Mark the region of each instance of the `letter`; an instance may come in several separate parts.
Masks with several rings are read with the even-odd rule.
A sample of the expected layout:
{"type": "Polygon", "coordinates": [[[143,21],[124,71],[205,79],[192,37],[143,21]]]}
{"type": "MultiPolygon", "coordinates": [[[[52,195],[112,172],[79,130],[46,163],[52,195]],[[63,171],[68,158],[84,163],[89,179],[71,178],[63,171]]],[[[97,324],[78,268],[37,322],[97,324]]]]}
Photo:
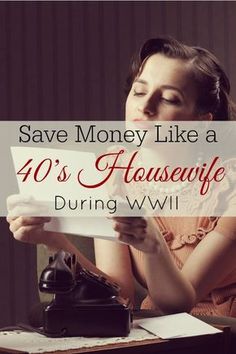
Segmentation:
{"type": "Polygon", "coordinates": [[[138,147],[140,147],[143,143],[144,140],[147,133],[147,130],[143,130],[142,134],[139,130],[135,130],[136,132],[140,143],[135,145],[138,147]]]}
{"type": "Polygon", "coordinates": [[[226,174],[225,173],[225,168],[223,167],[221,167],[217,169],[214,175],[213,180],[215,180],[217,182],[222,181],[226,174]]]}
{"type": "Polygon", "coordinates": [[[75,126],[77,129],[77,138],[76,136],[75,142],[87,142],[87,141],[89,138],[90,135],[90,139],[89,142],[95,142],[94,137],[94,127],[95,129],[96,125],[90,125],[86,136],[85,135],[80,125],[75,125],[75,126]],[[80,135],[82,136],[82,140],[81,141],[80,135]]]}
{"type": "Polygon", "coordinates": [[[217,142],[218,142],[216,136],[216,132],[213,130],[208,130],[206,134],[206,140],[208,143],[217,142]]]}
{"type": "Polygon", "coordinates": [[[54,199],[55,200],[54,204],[55,206],[55,210],[60,210],[64,208],[66,204],[66,200],[61,196],[56,195],[54,199]],[[58,204],[60,203],[60,199],[61,199],[61,203],[63,203],[62,205],[58,204]]]}
{"type": "Polygon", "coordinates": [[[124,138],[125,142],[130,143],[134,141],[135,132],[129,129],[125,131],[124,134],[124,138]]]}
{"type": "Polygon", "coordinates": [[[146,199],[146,196],[143,197],[141,202],[136,199],[132,200],[134,201],[132,203],[127,195],[126,198],[126,199],[131,210],[136,209],[134,208],[139,208],[137,209],[141,210],[146,199]]]}
{"type": "MultiPolygon", "coordinates": [[[[122,142],[122,135],[120,130],[114,129],[116,130],[109,130],[109,131],[111,134],[110,141],[107,134],[106,142],[107,141],[111,142],[109,143],[118,142],[122,142]]],[[[108,132],[105,133],[108,134],[108,132]]],[[[105,142],[104,140],[103,142],[105,142]]]]}
{"type": "Polygon", "coordinates": [[[168,196],[165,197],[163,202],[161,203],[159,199],[155,199],[157,200],[153,203],[152,198],[151,200],[150,196],[146,197],[148,198],[149,203],[153,210],[155,210],[157,206],[162,210],[164,207],[167,201],[168,197],[168,196]]]}
{"type": "Polygon", "coordinates": [[[59,130],[57,133],[57,141],[61,143],[65,143],[67,141],[68,135],[67,131],[62,129],[63,130],[59,130]]]}
{"type": "Polygon", "coordinates": [[[109,210],[109,214],[114,214],[116,212],[117,208],[117,200],[113,199],[109,199],[107,202],[107,207],[109,210]]]}
{"type": "Polygon", "coordinates": [[[118,161],[120,156],[125,152],[122,148],[119,152],[115,153],[110,153],[104,154],[100,156],[96,159],[95,166],[96,170],[100,172],[102,171],[106,171],[107,169],[108,173],[107,176],[104,177],[103,180],[95,184],[88,184],[82,181],[82,177],[81,176],[84,170],[84,169],[79,170],[78,174],[77,175],[77,180],[81,186],[88,188],[95,188],[99,187],[108,181],[112,174],[114,170],[126,170],[130,167],[129,166],[125,167],[121,166],[117,166],[118,161]],[[113,156],[114,156],[114,160],[110,166],[107,159],[113,156]],[[101,166],[102,162],[104,163],[104,166],[101,166]],[[105,164],[104,162],[105,159],[105,164]]]}
{"type": "Polygon", "coordinates": [[[31,138],[30,136],[31,135],[24,131],[24,128],[27,128],[28,131],[30,131],[31,127],[30,125],[23,125],[21,126],[20,127],[20,133],[21,133],[26,136],[27,136],[27,140],[24,140],[20,135],[19,138],[19,142],[22,143],[22,142],[25,143],[29,142],[31,138]]]}
{"type": "Polygon", "coordinates": [[[162,140],[160,138],[160,130],[162,127],[162,125],[155,125],[156,129],[156,138],[155,142],[167,142],[167,138],[166,136],[164,140],[162,140]]]}
{"type": "MultiPolygon", "coordinates": [[[[210,186],[210,182],[212,181],[214,177],[212,178],[209,177],[214,168],[217,163],[219,159],[219,156],[216,156],[211,163],[210,167],[209,165],[207,172],[206,170],[206,175],[204,176],[203,181],[200,192],[201,195],[205,195],[207,193],[210,186]]],[[[205,165],[204,163],[203,166],[205,165]]],[[[215,177],[215,174],[214,175],[215,177]]],[[[200,181],[200,178],[199,179],[200,181]]]]}
{"type": "MultiPolygon", "coordinates": [[[[106,130],[102,129],[103,130],[99,130],[97,134],[97,140],[102,143],[105,143],[110,140],[109,139],[108,132],[106,130]],[[104,139],[103,137],[104,135],[104,139]]],[[[112,142],[112,141],[113,140],[109,141],[112,142]]]]}
{"type": "Polygon", "coordinates": [[[71,173],[67,173],[66,167],[67,168],[69,167],[66,165],[64,166],[63,166],[60,172],[57,177],[57,180],[60,182],[65,182],[71,177],[71,173]]]}
{"type": "MultiPolygon", "coordinates": [[[[184,136],[182,135],[186,134],[187,131],[185,129],[181,129],[181,131],[179,131],[180,128],[179,127],[176,123],[172,128],[172,126],[169,127],[172,129],[174,129],[173,127],[175,127],[175,140],[174,138],[172,141],[172,137],[170,141],[169,139],[169,142],[186,142],[186,140],[184,136]]],[[[172,133],[174,133],[173,130],[172,131],[172,133]]]]}
{"type": "Polygon", "coordinates": [[[41,130],[37,129],[33,131],[32,141],[36,143],[43,142],[44,142],[43,137],[43,132],[41,130]]]}
{"type": "Polygon", "coordinates": [[[198,141],[198,132],[195,130],[190,130],[189,132],[188,130],[187,137],[188,141],[192,143],[194,143],[198,141]]]}

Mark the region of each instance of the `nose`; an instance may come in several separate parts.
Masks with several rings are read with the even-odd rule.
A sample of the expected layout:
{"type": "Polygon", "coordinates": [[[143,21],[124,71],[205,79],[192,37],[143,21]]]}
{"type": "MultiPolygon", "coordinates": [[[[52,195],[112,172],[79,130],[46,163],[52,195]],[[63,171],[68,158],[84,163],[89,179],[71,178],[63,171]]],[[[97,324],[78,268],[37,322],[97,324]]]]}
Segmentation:
{"type": "Polygon", "coordinates": [[[138,111],[142,113],[145,117],[150,118],[156,116],[157,112],[157,102],[154,102],[154,100],[149,98],[149,99],[144,100],[141,102],[139,102],[138,109],[138,111]]]}

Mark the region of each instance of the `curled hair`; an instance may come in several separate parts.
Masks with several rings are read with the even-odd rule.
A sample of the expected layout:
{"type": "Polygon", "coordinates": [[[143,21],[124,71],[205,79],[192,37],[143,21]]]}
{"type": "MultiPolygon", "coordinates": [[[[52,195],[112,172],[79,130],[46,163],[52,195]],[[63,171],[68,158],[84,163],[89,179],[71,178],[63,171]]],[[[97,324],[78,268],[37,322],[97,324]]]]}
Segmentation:
{"type": "Polygon", "coordinates": [[[179,42],[175,39],[170,37],[161,37],[148,40],[144,44],[137,55],[133,58],[131,66],[131,72],[126,83],[126,93],[130,91],[134,79],[139,75],[144,63],[147,58],[156,53],[160,53],[169,58],[180,59],[190,63],[190,67],[192,76],[195,81],[198,95],[196,103],[196,113],[201,114],[212,113],[214,120],[229,120],[235,118],[235,106],[230,97],[230,84],[229,80],[217,58],[212,53],[205,49],[200,47],[192,47],[179,42]]]}

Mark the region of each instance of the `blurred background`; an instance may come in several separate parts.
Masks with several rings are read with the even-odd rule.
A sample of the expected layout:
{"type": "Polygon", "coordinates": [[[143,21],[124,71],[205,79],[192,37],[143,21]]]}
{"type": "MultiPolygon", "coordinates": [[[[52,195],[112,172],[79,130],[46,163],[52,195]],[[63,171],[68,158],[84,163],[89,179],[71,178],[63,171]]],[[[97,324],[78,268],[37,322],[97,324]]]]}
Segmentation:
{"type": "MultiPolygon", "coordinates": [[[[236,77],[235,73],[236,51],[235,26],[236,2],[231,1],[72,1],[30,2],[12,1],[6,2],[0,1],[0,120],[123,120],[124,92],[124,85],[131,57],[146,39],[162,35],[170,35],[190,45],[198,45],[209,49],[220,59],[231,81],[232,89],[232,97],[236,100],[236,77]]],[[[0,327],[26,320],[29,310],[38,299],[36,268],[36,247],[20,244],[12,239],[5,221],[3,217],[0,221],[0,245],[1,249],[0,262],[0,327]]]]}

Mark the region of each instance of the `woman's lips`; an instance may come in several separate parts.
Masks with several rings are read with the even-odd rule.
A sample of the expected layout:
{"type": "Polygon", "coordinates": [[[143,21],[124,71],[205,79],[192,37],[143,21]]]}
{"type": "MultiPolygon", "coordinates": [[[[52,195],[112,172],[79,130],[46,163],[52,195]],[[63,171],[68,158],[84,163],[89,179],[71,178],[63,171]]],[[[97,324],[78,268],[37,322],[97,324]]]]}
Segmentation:
{"type": "Polygon", "coordinates": [[[133,123],[136,127],[144,129],[144,128],[147,129],[151,127],[153,125],[152,122],[151,122],[147,120],[138,118],[135,118],[130,121],[131,125],[133,123]]]}
{"type": "Polygon", "coordinates": [[[138,118],[135,118],[130,120],[134,121],[148,121],[146,119],[138,118]]]}

